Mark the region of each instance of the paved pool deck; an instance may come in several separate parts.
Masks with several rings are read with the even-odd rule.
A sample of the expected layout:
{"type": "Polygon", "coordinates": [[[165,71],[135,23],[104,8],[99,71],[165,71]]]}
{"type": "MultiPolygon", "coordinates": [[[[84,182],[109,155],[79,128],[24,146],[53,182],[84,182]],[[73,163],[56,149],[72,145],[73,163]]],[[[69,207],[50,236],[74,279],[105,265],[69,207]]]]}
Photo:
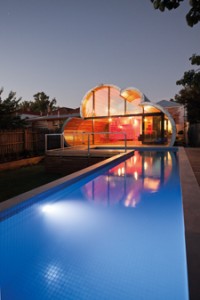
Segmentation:
{"type": "Polygon", "coordinates": [[[185,151],[188,158],[193,171],[197,181],[200,187],[200,148],[184,148],[185,151]]]}
{"type": "Polygon", "coordinates": [[[186,250],[187,248],[188,277],[190,300],[200,300],[200,186],[200,148],[179,148],[180,172],[182,192],[185,224],[186,250]]]}

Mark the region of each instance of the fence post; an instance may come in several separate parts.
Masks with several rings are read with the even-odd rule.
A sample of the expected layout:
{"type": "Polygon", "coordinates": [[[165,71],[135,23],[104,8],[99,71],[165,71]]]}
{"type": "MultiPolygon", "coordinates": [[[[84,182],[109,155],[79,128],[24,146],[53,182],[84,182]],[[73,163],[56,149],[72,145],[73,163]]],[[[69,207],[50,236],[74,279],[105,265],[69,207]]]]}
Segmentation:
{"type": "Polygon", "coordinates": [[[28,143],[27,138],[28,134],[27,133],[27,129],[24,129],[24,133],[23,138],[24,138],[23,145],[23,151],[29,150],[28,147],[28,143]]]}

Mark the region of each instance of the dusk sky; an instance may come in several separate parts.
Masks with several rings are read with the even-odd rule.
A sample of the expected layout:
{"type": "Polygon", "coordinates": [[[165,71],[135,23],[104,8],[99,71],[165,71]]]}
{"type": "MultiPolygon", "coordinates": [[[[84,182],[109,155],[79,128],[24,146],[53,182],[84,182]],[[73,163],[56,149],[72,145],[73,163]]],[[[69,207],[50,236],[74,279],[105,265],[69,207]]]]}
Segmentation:
{"type": "Polygon", "coordinates": [[[185,16],[189,8],[188,0],[184,1],[180,8],[169,12],[162,13],[158,10],[154,10],[150,0],[41,0],[0,0],[0,87],[4,88],[3,99],[11,89],[25,100],[33,100],[33,95],[38,92],[43,91],[52,98],[57,98],[57,105],[75,108],[80,106],[81,101],[87,91],[99,84],[105,83],[116,85],[121,88],[136,87],[148,97],[151,101],[156,102],[163,99],[170,100],[182,87],[176,85],[176,81],[182,77],[184,72],[192,68],[189,59],[193,53],[200,54],[200,23],[191,28],[186,24],[185,16]]]}

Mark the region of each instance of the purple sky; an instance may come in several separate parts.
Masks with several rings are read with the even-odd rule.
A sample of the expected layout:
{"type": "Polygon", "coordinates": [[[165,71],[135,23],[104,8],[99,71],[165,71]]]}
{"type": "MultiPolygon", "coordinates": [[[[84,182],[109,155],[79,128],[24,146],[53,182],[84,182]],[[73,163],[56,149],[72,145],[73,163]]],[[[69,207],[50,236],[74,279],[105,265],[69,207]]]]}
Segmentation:
{"type": "Polygon", "coordinates": [[[137,88],[142,92],[152,101],[156,102],[162,99],[170,99],[182,88],[176,85],[176,80],[180,79],[185,71],[191,68],[189,57],[194,53],[200,54],[200,23],[191,28],[186,24],[185,15],[189,8],[188,0],[185,0],[179,9],[170,12],[162,13],[153,9],[150,0],[27,0],[1,0],[0,7],[0,87],[4,87],[3,99],[11,89],[25,100],[32,100],[35,93],[43,91],[52,98],[56,97],[58,106],[76,107],[80,106],[81,100],[88,90],[101,83],[110,83],[123,88],[132,86],[137,88]]]}

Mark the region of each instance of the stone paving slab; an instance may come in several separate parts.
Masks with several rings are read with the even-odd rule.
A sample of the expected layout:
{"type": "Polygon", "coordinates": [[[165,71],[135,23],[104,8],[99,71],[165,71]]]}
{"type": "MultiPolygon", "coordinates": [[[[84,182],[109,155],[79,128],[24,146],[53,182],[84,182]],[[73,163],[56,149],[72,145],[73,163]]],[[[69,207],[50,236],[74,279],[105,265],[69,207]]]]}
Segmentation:
{"type": "Polygon", "coordinates": [[[200,187],[200,148],[184,148],[185,151],[189,160],[191,166],[193,170],[195,176],[200,187]]]}

